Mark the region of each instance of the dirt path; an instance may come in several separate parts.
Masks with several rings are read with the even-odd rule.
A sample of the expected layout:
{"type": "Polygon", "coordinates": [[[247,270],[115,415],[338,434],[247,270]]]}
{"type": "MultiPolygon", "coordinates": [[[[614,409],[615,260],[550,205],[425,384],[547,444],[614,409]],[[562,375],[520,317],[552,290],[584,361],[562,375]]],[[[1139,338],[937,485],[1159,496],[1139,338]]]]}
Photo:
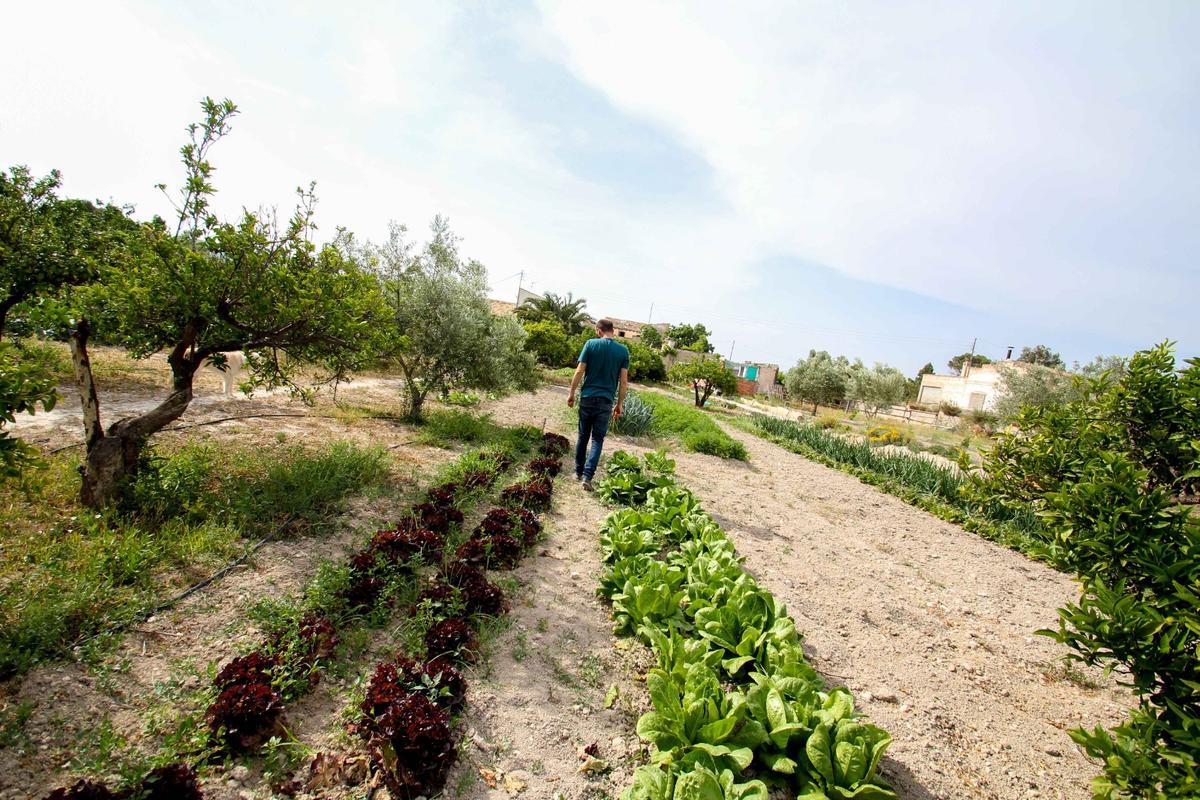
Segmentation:
{"type": "MultiPolygon", "coordinates": [[[[1076,585],[1063,575],[925,513],[854,479],[737,430],[729,431],[749,448],[751,459],[745,464],[673,449],[679,476],[734,538],[751,571],[787,605],[802,632],[815,664],[833,683],[845,683],[859,696],[861,709],[895,737],[884,771],[904,798],[1087,798],[1087,784],[1098,770],[1071,741],[1066,731],[1077,725],[1115,724],[1123,717],[1130,698],[1095,674],[1066,674],[1058,661],[1066,650],[1033,631],[1054,624],[1058,607],[1076,597],[1076,585]]],[[[504,421],[561,426],[565,389],[549,386],[534,396],[513,398],[488,408],[504,421]]],[[[576,546],[586,576],[598,559],[594,539],[576,546]]],[[[643,452],[646,445],[614,436],[605,447],[643,452]]],[[[599,514],[565,508],[580,525],[599,518],[599,514]]],[[[558,710],[564,725],[575,715],[558,710]]],[[[563,587],[550,573],[549,587],[563,587]]]]}
{"type": "MultiPolygon", "coordinates": [[[[471,683],[465,720],[470,743],[447,785],[446,796],[470,800],[519,796],[525,800],[539,800],[616,797],[628,783],[640,743],[633,731],[645,691],[632,676],[647,669],[645,648],[613,637],[608,608],[595,597],[601,568],[595,535],[608,511],[569,477],[573,454],[567,454],[565,476],[559,479],[552,512],[547,517],[547,537],[535,557],[526,559],[513,575],[525,586],[524,595],[512,607],[510,627],[496,640],[487,672],[471,683]],[[609,769],[582,773],[582,749],[590,747],[609,769]],[[611,708],[604,708],[605,695],[614,684],[618,695],[611,708]]],[[[569,435],[561,413],[567,390],[549,386],[534,395],[518,395],[484,408],[503,424],[528,423],[569,435]]]]}

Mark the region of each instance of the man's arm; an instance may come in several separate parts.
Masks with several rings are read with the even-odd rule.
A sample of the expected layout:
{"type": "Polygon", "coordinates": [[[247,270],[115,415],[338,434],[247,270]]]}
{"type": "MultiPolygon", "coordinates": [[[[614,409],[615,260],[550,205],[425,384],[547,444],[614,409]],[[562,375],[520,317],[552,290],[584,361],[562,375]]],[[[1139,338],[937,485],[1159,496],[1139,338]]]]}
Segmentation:
{"type": "Polygon", "coordinates": [[[620,417],[622,413],[627,390],[628,372],[628,368],[621,368],[620,375],[617,404],[614,410],[614,417],[620,417]]]}
{"type": "Polygon", "coordinates": [[[586,363],[581,361],[578,364],[572,378],[569,394],[567,402],[568,407],[573,407],[575,403],[575,398],[578,387],[585,375],[586,369],[586,363]]]}

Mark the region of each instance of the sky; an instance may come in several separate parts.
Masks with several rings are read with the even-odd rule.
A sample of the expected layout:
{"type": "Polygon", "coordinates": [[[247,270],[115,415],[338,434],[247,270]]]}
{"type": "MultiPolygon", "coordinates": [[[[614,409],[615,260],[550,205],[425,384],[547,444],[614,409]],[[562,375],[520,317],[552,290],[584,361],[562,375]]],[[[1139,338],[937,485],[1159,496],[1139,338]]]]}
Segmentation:
{"type": "Polygon", "coordinates": [[[1047,344],[1071,363],[1175,340],[1181,357],[1200,355],[1200,48],[1200,4],[1189,2],[696,2],[250,3],[44,2],[8,7],[0,71],[0,164],[63,171],[63,194],[133,204],[139,218],[171,211],[156,184],[180,185],[179,148],[204,96],[232,98],[241,108],[231,134],[213,149],[218,211],[293,206],[295,188],[316,180],[322,234],[344,225],[362,238],[381,240],[394,219],[420,240],[434,214],[447,215],[467,254],[488,266],[494,298],[513,300],[519,287],[585,297],[591,314],[654,322],[703,322],[722,355],[789,366],[813,348],[914,371],[970,349],[1001,359],[1008,348],[1047,344]]]}

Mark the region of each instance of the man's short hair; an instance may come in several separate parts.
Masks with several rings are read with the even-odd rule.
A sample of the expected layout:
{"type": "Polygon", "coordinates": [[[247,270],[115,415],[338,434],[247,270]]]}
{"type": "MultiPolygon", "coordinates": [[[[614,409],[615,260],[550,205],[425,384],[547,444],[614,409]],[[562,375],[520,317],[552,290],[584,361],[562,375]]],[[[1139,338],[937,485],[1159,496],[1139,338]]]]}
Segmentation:
{"type": "Polygon", "coordinates": [[[601,332],[610,333],[614,331],[614,323],[610,320],[606,318],[596,321],[596,326],[601,332]]]}

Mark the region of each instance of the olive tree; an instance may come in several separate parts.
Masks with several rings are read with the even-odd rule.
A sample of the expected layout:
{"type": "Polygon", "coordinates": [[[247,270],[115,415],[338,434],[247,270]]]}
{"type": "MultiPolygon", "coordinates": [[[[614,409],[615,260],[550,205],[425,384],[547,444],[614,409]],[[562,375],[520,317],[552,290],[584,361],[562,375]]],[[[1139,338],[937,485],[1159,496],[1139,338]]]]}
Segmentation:
{"type": "Polygon", "coordinates": [[[672,381],[678,383],[691,384],[694,392],[694,402],[697,407],[703,407],[712,394],[718,389],[724,394],[735,394],[737,389],[737,377],[725,367],[723,360],[718,357],[700,359],[676,364],[671,369],[669,375],[672,381]]]}
{"type": "Polygon", "coordinates": [[[210,148],[226,134],[237,107],[230,101],[204,100],[202,121],[188,127],[190,140],[181,150],[186,176],[179,196],[173,230],[161,218],[139,226],[122,257],[103,265],[97,282],[78,292],[78,314],[69,330],[72,357],[84,414],[86,449],[81,496],[83,504],[99,507],[117,496],[125,480],[135,473],[146,440],[185,412],[192,400],[194,375],[206,361],[222,367],[227,353],[243,350],[255,385],[299,389],[296,372],[305,365],[321,365],[328,380],[347,375],[386,312],[374,280],[348,257],[344,234],[320,248],[312,242],[314,198],[312,188],[302,192],[295,213],[282,225],[272,214],[246,212],[235,222],[221,221],[210,209],[212,166],[208,160],[210,148]],[[166,351],[172,384],[170,392],[153,408],[102,427],[101,404],[91,370],[88,347],[95,332],[139,358],[166,351]]]}
{"type": "Polygon", "coordinates": [[[860,365],[851,370],[848,388],[848,397],[860,404],[869,417],[875,417],[880,410],[901,402],[904,398],[908,387],[908,379],[897,369],[877,362],[872,369],[868,369],[860,365]]]}
{"type": "Polygon", "coordinates": [[[384,360],[395,363],[403,376],[407,417],[420,421],[424,403],[430,392],[443,393],[452,387],[496,391],[534,388],[537,383],[535,356],[525,349],[526,333],[516,317],[492,315],[487,296],[487,272],[479,261],[462,259],[458,251],[458,239],[441,216],[432,223],[432,239],[418,252],[407,239],[407,229],[393,222],[387,242],[381,246],[366,245],[362,253],[377,276],[390,309],[387,342],[382,354],[384,360]]]}
{"type": "Polygon", "coordinates": [[[802,359],[786,374],[785,385],[789,394],[802,401],[812,402],[813,406],[812,414],[816,415],[818,404],[834,405],[840,403],[846,395],[851,368],[849,361],[843,356],[834,359],[827,351],[810,350],[808,358],[802,359]]]}

